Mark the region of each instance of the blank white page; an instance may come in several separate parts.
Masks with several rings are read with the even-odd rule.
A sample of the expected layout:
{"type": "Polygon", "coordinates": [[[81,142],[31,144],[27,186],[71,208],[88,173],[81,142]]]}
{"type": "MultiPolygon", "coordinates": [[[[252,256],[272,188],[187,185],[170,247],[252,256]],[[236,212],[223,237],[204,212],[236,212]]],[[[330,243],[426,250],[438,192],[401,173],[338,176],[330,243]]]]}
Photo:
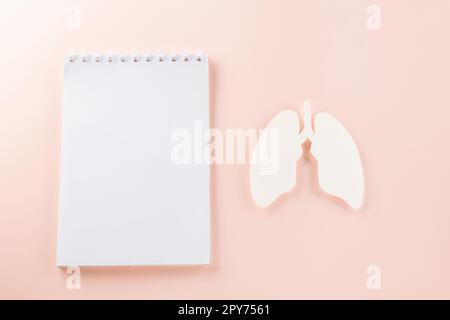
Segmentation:
{"type": "Polygon", "coordinates": [[[142,58],[136,63],[131,59],[122,63],[117,57],[111,62],[105,59],[97,63],[91,56],[85,63],[79,57],[74,61],[65,62],[60,181],[60,204],[57,252],[57,266],[90,266],[208,264],[210,247],[210,207],[209,166],[205,164],[174,164],[170,158],[174,143],[170,138],[175,129],[192,130],[195,121],[199,121],[204,129],[209,129],[208,61],[205,56],[200,62],[191,57],[190,61],[168,59],[147,61],[142,58]]]}

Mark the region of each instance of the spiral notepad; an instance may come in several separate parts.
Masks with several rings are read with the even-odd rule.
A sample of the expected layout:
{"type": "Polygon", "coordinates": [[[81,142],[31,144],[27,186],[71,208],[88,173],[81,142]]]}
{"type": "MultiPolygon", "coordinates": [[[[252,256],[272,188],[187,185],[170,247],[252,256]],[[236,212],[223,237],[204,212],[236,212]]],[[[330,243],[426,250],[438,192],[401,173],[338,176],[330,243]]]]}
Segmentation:
{"type": "Polygon", "coordinates": [[[62,266],[162,265],[185,264],[209,264],[210,233],[209,204],[209,168],[207,164],[175,164],[171,156],[174,144],[171,138],[175,131],[181,129],[188,133],[195,123],[200,123],[205,130],[209,128],[208,59],[204,55],[75,55],[66,58],[64,72],[64,83],[60,180],[60,202],[58,236],[57,265],[62,266]]]}

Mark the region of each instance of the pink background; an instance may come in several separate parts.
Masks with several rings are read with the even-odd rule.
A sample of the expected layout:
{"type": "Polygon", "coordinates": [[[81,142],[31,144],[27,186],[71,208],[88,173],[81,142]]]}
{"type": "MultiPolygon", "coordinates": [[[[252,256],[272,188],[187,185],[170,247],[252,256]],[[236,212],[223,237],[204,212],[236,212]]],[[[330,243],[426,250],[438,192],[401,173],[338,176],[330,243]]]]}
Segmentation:
{"type": "Polygon", "coordinates": [[[449,1],[376,0],[382,11],[382,28],[378,32],[366,29],[366,9],[373,1],[226,0],[116,1],[26,1],[8,0],[0,4],[0,249],[0,298],[334,298],[450,298],[450,201],[449,190],[450,88],[449,1]],[[302,160],[297,188],[270,209],[258,209],[251,200],[248,182],[248,167],[243,164],[213,167],[213,259],[209,267],[82,268],[82,288],[78,291],[67,290],[65,270],[55,267],[58,188],[59,143],[62,90],[62,56],[70,52],[149,52],[200,48],[210,56],[212,71],[212,122],[218,129],[262,127],[278,112],[287,108],[301,109],[303,100],[311,99],[313,112],[326,111],[338,118],[354,136],[361,152],[367,183],[365,204],[359,212],[352,210],[318,193],[312,161],[302,160]],[[371,291],[366,288],[366,267],[372,264],[380,266],[382,273],[382,290],[371,291]],[[66,7],[77,3],[81,9],[81,29],[70,31],[66,26],[66,7]]]}

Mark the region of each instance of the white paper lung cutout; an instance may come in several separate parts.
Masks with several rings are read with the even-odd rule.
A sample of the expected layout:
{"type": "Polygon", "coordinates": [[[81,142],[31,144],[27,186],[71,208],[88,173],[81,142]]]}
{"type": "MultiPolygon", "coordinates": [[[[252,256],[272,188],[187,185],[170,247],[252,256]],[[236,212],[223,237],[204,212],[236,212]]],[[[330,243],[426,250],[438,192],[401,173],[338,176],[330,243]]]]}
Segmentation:
{"type": "Polygon", "coordinates": [[[250,183],[252,195],[254,200],[259,206],[264,207],[268,206],[276,200],[280,195],[289,191],[296,185],[297,165],[297,160],[301,157],[302,149],[298,139],[298,134],[300,129],[299,120],[296,112],[288,110],[282,112],[275,116],[266,128],[261,132],[260,137],[252,155],[250,171],[250,183]],[[276,159],[273,162],[269,159],[276,159]]]}
{"type": "Polygon", "coordinates": [[[364,179],[362,166],[358,150],[351,136],[341,123],[332,116],[326,113],[318,113],[314,120],[314,131],[312,127],[309,102],[304,102],[304,125],[300,133],[298,114],[293,111],[283,111],[276,116],[263,131],[253,152],[250,167],[250,185],[253,198],[257,205],[261,207],[266,207],[273,203],[279,196],[290,191],[295,186],[297,172],[296,168],[298,159],[302,156],[302,144],[307,140],[311,140],[311,153],[316,159],[318,164],[319,186],[327,193],[342,199],[348,203],[352,208],[357,209],[362,205],[364,190],[364,179]],[[279,157],[274,157],[275,152],[279,157]],[[276,161],[277,166],[273,165],[276,161]]]}

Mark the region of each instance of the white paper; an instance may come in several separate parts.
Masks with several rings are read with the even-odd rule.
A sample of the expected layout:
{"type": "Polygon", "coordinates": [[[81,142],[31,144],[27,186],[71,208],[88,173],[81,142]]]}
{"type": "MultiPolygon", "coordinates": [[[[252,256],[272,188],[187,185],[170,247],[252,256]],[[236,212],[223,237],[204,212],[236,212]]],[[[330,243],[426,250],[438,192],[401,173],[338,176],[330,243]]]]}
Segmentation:
{"type": "Polygon", "coordinates": [[[206,58],[201,61],[103,62],[88,61],[66,62],[64,73],[64,90],[60,184],[60,206],[57,255],[57,266],[154,265],[209,264],[210,238],[210,209],[209,166],[205,164],[179,165],[172,163],[171,152],[174,145],[170,138],[173,131],[180,128],[192,129],[194,121],[200,121],[204,129],[209,128],[208,63],[206,58]]]}

